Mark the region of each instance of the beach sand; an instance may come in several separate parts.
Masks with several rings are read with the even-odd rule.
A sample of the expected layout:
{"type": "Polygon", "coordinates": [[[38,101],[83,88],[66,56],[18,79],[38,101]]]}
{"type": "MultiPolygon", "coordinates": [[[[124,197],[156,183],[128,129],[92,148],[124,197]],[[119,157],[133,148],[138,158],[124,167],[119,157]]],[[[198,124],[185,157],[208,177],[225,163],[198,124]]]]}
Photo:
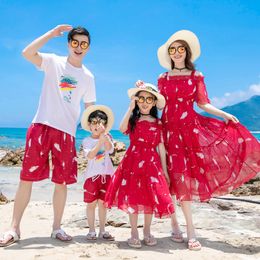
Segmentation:
{"type": "MultiPolygon", "coordinates": [[[[158,244],[154,247],[144,246],[140,249],[130,249],[127,245],[126,241],[130,234],[127,214],[116,209],[108,211],[108,223],[107,230],[117,238],[115,242],[105,242],[101,240],[91,242],[84,240],[88,230],[86,222],[86,206],[82,201],[82,186],[83,178],[80,174],[78,184],[69,186],[68,199],[62,223],[64,230],[73,236],[73,241],[69,243],[62,243],[50,237],[52,222],[52,206],[51,202],[53,187],[49,179],[33,185],[32,200],[25,212],[21,225],[22,239],[17,243],[5,248],[0,248],[0,260],[33,259],[106,259],[119,259],[123,260],[140,259],[158,260],[177,259],[217,259],[221,260],[232,259],[260,259],[260,204],[241,201],[230,201],[214,199],[209,203],[193,203],[194,222],[198,237],[203,247],[201,251],[196,252],[187,250],[187,243],[175,243],[170,240],[170,219],[153,219],[152,232],[158,240],[158,244]]],[[[1,168],[1,176],[2,182],[0,186],[1,190],[8,198],[13,200],[19,179],[19,168],[1,168]]],[[[0,234],[9,228],[12,214],[13,202],[0,206],[0,234]]],[[[182,231],[185,231],[184,220],[180,207],[178,205],[177,212],[182,231]]],[[[246,196],[238,199],[247,199],[260,202],[260,196],[246,196]]],[[[140,215],[140,236],[142,239],[142,215],[140,215]]],[[[230,199],[235,197],[229,195],[230,199]]]]}

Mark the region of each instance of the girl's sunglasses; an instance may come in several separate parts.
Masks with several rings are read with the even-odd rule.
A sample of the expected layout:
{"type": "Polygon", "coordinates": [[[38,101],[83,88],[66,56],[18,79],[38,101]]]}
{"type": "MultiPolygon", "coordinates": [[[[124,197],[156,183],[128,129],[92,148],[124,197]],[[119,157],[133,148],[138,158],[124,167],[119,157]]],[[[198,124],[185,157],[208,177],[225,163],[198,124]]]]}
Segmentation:
{"type": "Polygon", "coordinates": [[[170,47],[168,50],[169,55],[173,55],[178,51],[179,54],[183,54],[186,50],[187,49],[183,46],[178,46],[177,48],[175,47],[170,47]]]}
{"type": "Polygon", "coordinates": [[[154,98],[152,97],[146,97],[146,98],[143,96],[138,96],[138,103],[142,103],[146,102],[148,104],[152,104],[154,102],[154,98]]]}
{"type": "Polygon", "coordinates": [[[85,41],[79,42],[78,40],[74,39],[73,38],[70,42],[70,44],[72,48],[77,48],[80,44],[81,49],[85,50],[89,47],[89,43],[85,41]]]}

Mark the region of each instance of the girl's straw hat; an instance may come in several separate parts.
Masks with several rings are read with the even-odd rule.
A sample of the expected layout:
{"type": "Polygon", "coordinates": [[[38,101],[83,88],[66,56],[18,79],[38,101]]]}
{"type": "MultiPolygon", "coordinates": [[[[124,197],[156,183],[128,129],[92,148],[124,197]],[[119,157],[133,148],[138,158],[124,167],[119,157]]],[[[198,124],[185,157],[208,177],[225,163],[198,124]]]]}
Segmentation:
{"type": "Polygon", "coordinates": [[[163,108],[165,105],[165,100],[164,96],[159,93],[156,86],[152,85],[153,84],[143,82],[139,87],[132,88],[128,89],[128,95],[130,99],[133,95],[135,95],[141,91],[145,91],[150,93],[156,96],[157,100],[156,105],[158,109],[163,109],[163,108]]]}
{"type": "Polygon", "coordinates": [[[169,48],[172,43],[178,40],[183,40],[187,42],[190,48],[192,53],[191,60],[193,63],[200,55],[200,45],[198,37],[192,32],[188,30],[180,30],[175,33],[167,40],[165,44],[164,44],[158,49],[157,54],[159,61],[160,65],[168,70],[172,70],[171,65],[171,59],[168,53],[169,48]]]}
{"type": "Polygon", "coordinates": [[[90,114],[95,111],[99,110],[103,112],[107,115],[108,121],[107,119],[106,131],[110,131],[114,122],[114,118],[112,110],[108,107],[103,105],[91,105],[84,111],[82,116],[81,119],[81,125],[84,130],[89,131],[90,131],[88,119],[90,114]]]}

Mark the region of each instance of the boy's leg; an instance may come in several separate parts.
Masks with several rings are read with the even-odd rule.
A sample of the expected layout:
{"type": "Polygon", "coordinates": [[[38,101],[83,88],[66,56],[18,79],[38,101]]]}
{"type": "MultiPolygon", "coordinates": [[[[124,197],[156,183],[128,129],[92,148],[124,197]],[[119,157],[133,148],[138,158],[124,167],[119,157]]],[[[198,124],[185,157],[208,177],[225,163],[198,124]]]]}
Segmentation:
{"type": "Polygon", "coordinates": [[[87,203],[87,220],[89,228],[89,232],[95,232],[95,211],[97,203],[97,200],[94,201],[90,203],[87,203]]]}
{"type": "MultiPolygon", "coordinates": [[[[32,182],[27,181],[23,181],[21,180],[18,187],[15,198],[14,204],[12,221],[10,230],[15,231],[19,237],[20,235],[20,224],[24,211],[26,208],[29,202],[31,194],[32,186],[32,182]]],[[[12,235],[8,235],[5,239],[0,241],[1,244],[6,244],[12,239],[13,239],[12,235]]]]}
{"type": "Polygon", "coordinates": [[[104,205],[104,201],[99,199],[98,202],[98,206],[99,222],[99,230],[100,230],[99,232],[101,233],[105,232],[105,228],[106,220],[107,210],[105,206],[104,205]]]}

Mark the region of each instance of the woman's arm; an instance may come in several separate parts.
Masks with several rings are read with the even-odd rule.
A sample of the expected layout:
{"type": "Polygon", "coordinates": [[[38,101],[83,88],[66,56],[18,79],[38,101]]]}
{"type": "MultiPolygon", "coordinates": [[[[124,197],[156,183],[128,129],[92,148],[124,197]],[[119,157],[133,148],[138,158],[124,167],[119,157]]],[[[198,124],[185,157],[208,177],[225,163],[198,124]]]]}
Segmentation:
{"type": "Polygon", "coordinates": [[[230,120],[235,123],[238,123],[239,121],[234,115],[227,113],[219,109],[208,103],[204,104],[198,104],[199,107],[206,112],[214,115],[217,116],[224,118],[225,121],[228,122],[230,120]]]}

